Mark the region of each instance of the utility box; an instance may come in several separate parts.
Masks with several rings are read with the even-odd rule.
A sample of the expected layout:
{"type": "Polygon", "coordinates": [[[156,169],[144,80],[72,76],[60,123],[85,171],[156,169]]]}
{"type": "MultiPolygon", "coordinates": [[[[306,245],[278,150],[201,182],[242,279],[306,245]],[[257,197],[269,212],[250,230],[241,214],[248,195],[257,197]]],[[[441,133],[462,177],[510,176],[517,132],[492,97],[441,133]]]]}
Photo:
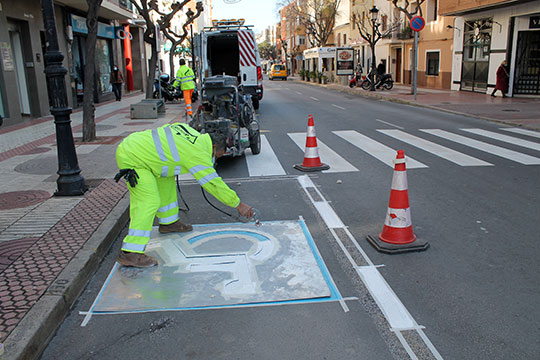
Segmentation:
{"type": "Polygon", "coordinates": [[[159,114],[164,114],[166,110],[165,107],[164,101],[160,99],[145,99],[135,104],[130,105],[130,119],[157,119],[159,114]]]}

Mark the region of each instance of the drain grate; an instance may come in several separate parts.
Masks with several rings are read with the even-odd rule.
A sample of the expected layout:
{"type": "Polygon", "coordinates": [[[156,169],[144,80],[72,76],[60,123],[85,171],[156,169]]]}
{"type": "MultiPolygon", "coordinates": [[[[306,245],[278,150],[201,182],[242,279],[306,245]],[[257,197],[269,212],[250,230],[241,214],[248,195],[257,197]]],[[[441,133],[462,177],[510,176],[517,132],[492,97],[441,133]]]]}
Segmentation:
{"type": "Polygon", "coordinates": [[[502,111],[507,112],[520,112],[520,110],[518,109],[502,109],[502,111]]]}
{"type": "Polygon", "coordinates": [[[50,198],[50,194],[48,192],[40,190],[29,190],[27,191],[19,191],[3,193],[0,193],[0,210],[9,210],[18,208],[22,208],[38,204],[50,198]]]}

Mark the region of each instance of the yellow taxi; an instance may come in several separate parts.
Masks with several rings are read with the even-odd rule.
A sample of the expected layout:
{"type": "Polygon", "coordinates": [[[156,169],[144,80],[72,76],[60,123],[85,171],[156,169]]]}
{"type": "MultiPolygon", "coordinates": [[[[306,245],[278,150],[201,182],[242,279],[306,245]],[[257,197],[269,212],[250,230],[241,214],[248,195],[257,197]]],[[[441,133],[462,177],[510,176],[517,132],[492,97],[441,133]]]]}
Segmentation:
{"type": "Polygon", "coordinates": [[[286,65],[282,64],[275,64],[273,65],[272,65],[270,70],[269,73],[269,80],[273,80],[277,78],[280,78],[284,80],[287,80],[287,69],[286,65]]]}

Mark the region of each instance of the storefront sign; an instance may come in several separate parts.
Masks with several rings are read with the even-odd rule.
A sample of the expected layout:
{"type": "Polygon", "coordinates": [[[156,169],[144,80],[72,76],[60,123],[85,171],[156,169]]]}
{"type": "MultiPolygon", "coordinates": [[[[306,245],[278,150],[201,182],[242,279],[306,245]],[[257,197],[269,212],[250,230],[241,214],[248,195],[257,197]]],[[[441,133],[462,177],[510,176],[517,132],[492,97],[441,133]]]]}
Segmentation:
{"type": "Polygon", "coordinates": [[[0,52],[2,60],[3,68],[4,71],[14,71],[14,66],[11,48],[10,44],[6,42],[0,42],[0,52]]]}
{"type": "Polygon", "coordinates": [[[354,67],[354,50],[351,48],[336,48],[336,63],[337,61],[336,74],[339,75],[353,75],[354,67]]]}
{"type": "Polygon", "coordinates": [[[530,19],[529,24],[529,28],[532,29],[539,29],[540,27],[540,16],[531,16],[530,19]]]}
{"type": "MultiPolygon", "coordinates": [[[[72,14],[71,17],[72,27],[72,31],[79,33],[88,34],[88,30],[86,24],[86,19],[82,17],[72,14]]],[[[99,22],[98,25],[98,37],[113,39],[115,38],[115,30],[114,26],[99,22]]]]}

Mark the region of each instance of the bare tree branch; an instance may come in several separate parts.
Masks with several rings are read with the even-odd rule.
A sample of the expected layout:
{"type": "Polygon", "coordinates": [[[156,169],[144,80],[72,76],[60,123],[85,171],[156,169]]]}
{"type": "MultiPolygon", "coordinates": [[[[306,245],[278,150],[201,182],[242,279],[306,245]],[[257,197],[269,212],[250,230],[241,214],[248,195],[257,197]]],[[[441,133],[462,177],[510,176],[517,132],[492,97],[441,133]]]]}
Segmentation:
{"type": "Polygon", "coordinates": [[[297,19],[299,23],[305,27],[308,40],[312,46],[322,46],[326,45],[334,27],[339,5],[341,0],[286,0],[284,5],[289,13],[297,19]]]}

